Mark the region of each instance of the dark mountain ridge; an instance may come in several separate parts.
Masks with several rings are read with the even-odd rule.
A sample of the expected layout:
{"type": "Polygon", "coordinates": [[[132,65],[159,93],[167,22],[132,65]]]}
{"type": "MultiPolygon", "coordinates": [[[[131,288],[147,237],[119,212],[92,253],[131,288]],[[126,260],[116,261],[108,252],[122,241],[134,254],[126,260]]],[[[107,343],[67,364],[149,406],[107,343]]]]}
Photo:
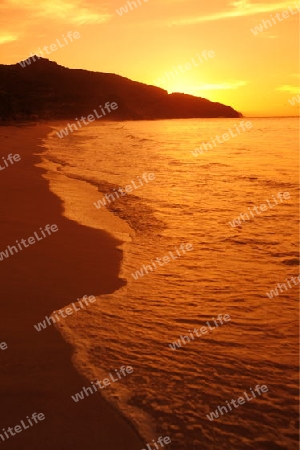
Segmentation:
{"type": "Polygon", "coordinates": [[[117,102],[118,108],[100,120],[139,120],[189,118],[217,118],[221,117],[232,118],[242,117],[242,115],[231,107],[202,98],[180,93],[169,94],[163,89],[131,80],[115,74],[86,71],[88,70],[66,68],[44,58],[32,57],[30,64],[23,67],[19,64],[9,65],[0,65],[0,121],[11,120],[44,120],[73,119],[92,114],[95,109],[107,102],[117,102]]]}

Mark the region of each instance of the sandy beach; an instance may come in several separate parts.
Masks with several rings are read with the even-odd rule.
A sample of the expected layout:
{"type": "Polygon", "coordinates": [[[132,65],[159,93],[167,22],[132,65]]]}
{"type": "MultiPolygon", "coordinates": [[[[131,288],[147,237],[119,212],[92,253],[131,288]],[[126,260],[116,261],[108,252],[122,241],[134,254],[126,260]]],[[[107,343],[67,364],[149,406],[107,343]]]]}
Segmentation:
{"type": "Polygon", "coordinates": [[[48,224],[57,224],[58,231],[12,255],[0,261],[1,281],[1,331],[0,342],[6,342],[8,348],[0,351],[2,375],[0,429],[13,427],[35,412],[44,414],[46,419],[0,443],[8,449],[92,449],[119,449],[142,450],[143,444],[130,424],[99,395],[92,395],[76,405],[70,397],[89,383],[76,372],[72,364],[72,348],[62,338],[54,327],[49,327],[41,333],[37,333],[33,326],[55,310],[60,309],[86,294],[95,295],[112,292],[124,283],[118,277],[122,254],[116,247],[120,242],[106,233],[82,226],[62,216],[62,202],[48,190],[48,182],[42,177],[43,169],[33,166],[39,162],[40,141],[51,129],[45,125],[18,127],[0,127],[1,159],[11,153],[20,155],[21,159],[0,172],[1,221],[0,252],[37,232],[48,224]]]}

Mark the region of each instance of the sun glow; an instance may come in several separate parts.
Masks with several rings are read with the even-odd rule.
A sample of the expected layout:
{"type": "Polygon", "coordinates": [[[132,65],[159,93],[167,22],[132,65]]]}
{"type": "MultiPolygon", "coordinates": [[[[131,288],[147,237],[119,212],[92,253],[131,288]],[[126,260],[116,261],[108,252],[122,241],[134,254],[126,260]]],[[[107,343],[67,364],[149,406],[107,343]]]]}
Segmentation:
{"type": "Polygon", "coordinates": [[[34,0],[3,0],[0,6],[2,25],[0,36],[0,61],[4,64],[14,64],[27,58],[33,50],[42,47],[48,42],[55,42],[61,36],[69,32],[79,32],[81,37],[74,45],[59,49],[50,59],[66,67],[118,74],[136,81],[161,87],[170,93],[177,92],[198,96],[229,105],[246,115],[265,116],[290,116],[299,114],[299,103],[292,100],[299,93],[299,79],[294,76],[298,72],[299,2],[286,0],[217,0],[211,3],[200,0],[173,0],[157,2],[136,1],[126,6],[126,0],[113,0],[109,2],[102,0],[42,0],[38,3],[34,0]],[[126,10],[123,15],[118,14],[123,3],[126,10]],[[275,20],[277,12],[280,18],[275,20]]]}

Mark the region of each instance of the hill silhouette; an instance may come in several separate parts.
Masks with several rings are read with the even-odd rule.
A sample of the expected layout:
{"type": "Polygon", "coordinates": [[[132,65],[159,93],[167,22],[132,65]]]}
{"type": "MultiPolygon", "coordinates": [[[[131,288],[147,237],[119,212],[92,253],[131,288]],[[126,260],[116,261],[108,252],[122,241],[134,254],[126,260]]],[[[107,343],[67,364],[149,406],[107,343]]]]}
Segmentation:
{"type": "Polygon", "coordinates": [[[44,58],[32,57],[29,64],[24,62],[24,68],[19,63],[12,65],[0,65],[0,120],[42,120],[73,119],[90,114],[97,108],[107,102],[114,102],[118,103],[118,109],[110,113],[105,119],[112,120],[138,120],[161,119],[190,118],[217,118],[221,117],[234,118],[243,116],[231,107],[202,98],[180,93],[169,94],[163,89],[137,82],[115,74],[96,72],[78,69],[70,69],[44,58]]]}

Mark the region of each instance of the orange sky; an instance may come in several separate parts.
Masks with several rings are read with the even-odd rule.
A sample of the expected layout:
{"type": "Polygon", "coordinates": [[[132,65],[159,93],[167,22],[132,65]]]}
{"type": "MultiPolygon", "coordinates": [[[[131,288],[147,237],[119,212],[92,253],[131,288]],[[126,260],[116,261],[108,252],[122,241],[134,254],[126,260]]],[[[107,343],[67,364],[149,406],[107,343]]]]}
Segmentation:
{"type": "Polygon", "coordinates": [[[293,0],[264,0],[255,2],[251,0],[215,0],[211,2],[200,0],[135,0],[137,7],[129,8],[126,0],[0,0],[0,63],[13,64],[47,46],[50,54],[44,56],[68,67],[115,73],[149,84],[156,84],[171,92],[184,92],[229,104],[247,116],[282,115],[297,115],[299,111],[299,19],[300,3],[293,0]],[[67,39],[68,45],[51,52],[49,46],[59,40],[63,46],[63,37],[70,31],[80,33],[80,38],[71,42],[67,39]],[[127,4],[128,13],[119,14],[115,11],[127,4]],[[260,25],[263,29],[255,34],[250,30],[260,25]],[[298,99],[293,107],[289,102],[295,95],[298,99]],[[202,56],[204,51],[211,51],[210,56],[202,56]]]}

